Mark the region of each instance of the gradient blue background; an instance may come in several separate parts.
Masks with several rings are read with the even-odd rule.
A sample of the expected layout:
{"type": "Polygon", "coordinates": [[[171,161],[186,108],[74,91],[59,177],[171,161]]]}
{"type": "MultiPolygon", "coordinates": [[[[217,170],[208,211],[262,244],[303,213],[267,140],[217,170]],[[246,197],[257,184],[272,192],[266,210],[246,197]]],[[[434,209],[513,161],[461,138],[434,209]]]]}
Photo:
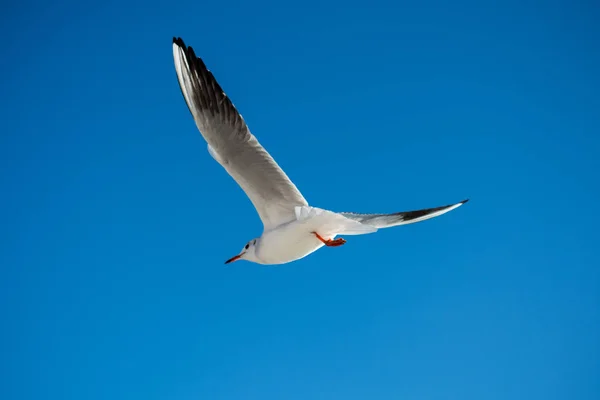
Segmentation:
{"type": "Polygon", "coordinates": [[[0,399],[596,399],[600,398],[600,268],[598,232],[600,99],[599,7],[591,2],[442,2],[396,3],[328,1],[291,3],[175,1],[161,3],[108,1],[101,4],[16,2],[2,4],[0,183],[0,306],[0,399]],[[171,38],[180,35],[204,58],[253,131],[314,205],[339,211],[388,212],[438,206],[471,197],[468,205],[434,220],[353,238],[342,248],[324,249],[294,264],[269,268],[241,262],[225,267],[222,263],[263,229],[247,197],[208,154],[179,91],[172,59],[171,38]]]}

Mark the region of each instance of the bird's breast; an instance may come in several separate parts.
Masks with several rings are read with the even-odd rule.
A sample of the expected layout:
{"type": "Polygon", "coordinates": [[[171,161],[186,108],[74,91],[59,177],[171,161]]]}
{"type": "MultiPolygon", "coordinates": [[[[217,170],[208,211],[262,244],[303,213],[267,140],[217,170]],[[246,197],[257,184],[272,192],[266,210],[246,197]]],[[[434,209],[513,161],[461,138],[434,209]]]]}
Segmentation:
{"type": "Polygon", "coordinates": [[[264,233],[261,238],[256,254],[259,259],[265,264],[285,264],[302,258],[319,249],[324,244],[311,233],[311,228],[309,225],[300,223],[296,221],[291,222],[264,233]]]}

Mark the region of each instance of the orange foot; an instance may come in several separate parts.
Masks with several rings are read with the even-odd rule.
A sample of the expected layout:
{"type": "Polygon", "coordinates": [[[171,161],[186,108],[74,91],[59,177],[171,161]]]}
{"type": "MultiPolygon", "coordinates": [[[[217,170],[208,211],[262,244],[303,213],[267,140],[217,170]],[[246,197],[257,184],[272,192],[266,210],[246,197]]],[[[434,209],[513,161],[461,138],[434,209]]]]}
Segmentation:
{"type": "Polygon", "coordinates": [[[319,240],[327,246],[334,247],[340,246],[346,243],[346,240],[340,237],[340,238],[334,240],[330,239],[325,239],[315,232],[312,232],[319,240]]]}

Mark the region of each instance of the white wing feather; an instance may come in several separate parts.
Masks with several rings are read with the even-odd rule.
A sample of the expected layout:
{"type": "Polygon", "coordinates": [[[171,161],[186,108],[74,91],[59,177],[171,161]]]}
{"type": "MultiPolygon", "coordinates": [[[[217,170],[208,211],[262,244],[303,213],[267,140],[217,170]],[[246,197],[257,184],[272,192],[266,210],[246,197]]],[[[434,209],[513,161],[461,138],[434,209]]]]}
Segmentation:
{"type": "Polygon", "coordinates": [[[339,213],[347,218],[360,222],[363,224],[372,226],[376,228],[385,228],[419,222],[439,216],[455,209],[468,202],[468,199],[455,204],[433,208],[411,211],[386,214],[363,214],[344,212],[339,213]]]}
{"type": "Polygon", "coordinates": [[[208,149],[212,157],[219,162],[244,191],[254,205],[266,230],[295,219],[295,207],[309,205],[303,196],[284,172],[250,132],[243,119],[200,58],[196,57],[193,49],[185,45],[181,38],[173,38],[173,55],[178,79],[182,93],[198,128],[208,144],[208,149]]]}

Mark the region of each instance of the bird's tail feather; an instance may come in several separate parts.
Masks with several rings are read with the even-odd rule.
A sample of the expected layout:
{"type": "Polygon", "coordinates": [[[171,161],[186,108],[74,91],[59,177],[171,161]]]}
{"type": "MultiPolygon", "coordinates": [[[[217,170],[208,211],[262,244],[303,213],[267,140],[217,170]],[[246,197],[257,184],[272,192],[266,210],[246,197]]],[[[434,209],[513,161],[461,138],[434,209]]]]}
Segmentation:
{"type": "Polygon", "coordinates": [[[332,238],[338,235],[361,235],[376,232],[377,228],[346,217],[338,213],[314,207],[306,206],[297,206],[295,210],[297,221],[309,225],[316,232],[323,237],[332,238]]]}

